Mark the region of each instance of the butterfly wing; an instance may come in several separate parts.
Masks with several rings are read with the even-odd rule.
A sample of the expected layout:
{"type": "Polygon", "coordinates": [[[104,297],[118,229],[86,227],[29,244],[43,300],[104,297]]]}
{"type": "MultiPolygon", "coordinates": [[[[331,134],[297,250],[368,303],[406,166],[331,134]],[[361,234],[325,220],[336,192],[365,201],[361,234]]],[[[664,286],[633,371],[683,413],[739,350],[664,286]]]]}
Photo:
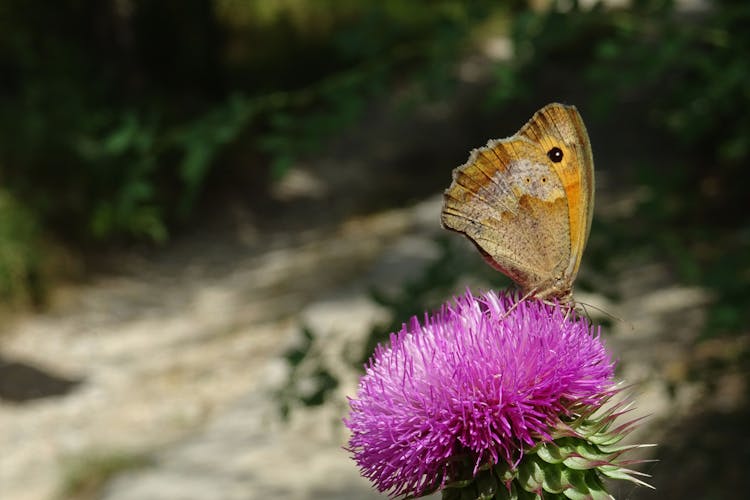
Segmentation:
{"type": "Polygon", "coordinates": [[[541,110],[515,135],[506,139],[490,141],[486,147],[472,151],[468,162],[454,170],[452,183],[445,193],[441,217],[444,227],[465,234],[492,265],[518,283],[524,290],[541,297],[552,296],[563,298],[569,296],[591,223],[591,205],[593,194],[593,164],[587,134],[575,108],[552,103],[541,110]],[[551,155],[557,147],[562,155],[551,155]]]}
{"type": "Polygon", "coordinates": [[[571,280],[575,279],[588,238],[593,215],[594,197],[594,171],[592,151],[587,131],[580,115],[574,106],[570,106],[554,103],[546,106],[537,112],[532,118],[517,134],[537,143],[545,151],[549,151],[556,147],[561,149],[562,161],[549,163],[562,182],[568,202],[568,213],[571,248],[570,260],[565,273],[571,280]]]}

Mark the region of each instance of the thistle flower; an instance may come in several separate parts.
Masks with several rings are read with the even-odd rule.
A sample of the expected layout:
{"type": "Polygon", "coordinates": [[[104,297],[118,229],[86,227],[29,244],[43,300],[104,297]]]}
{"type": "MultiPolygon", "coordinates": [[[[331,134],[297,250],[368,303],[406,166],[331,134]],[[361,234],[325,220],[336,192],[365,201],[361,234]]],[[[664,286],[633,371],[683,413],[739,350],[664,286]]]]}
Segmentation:
{"type": "Polygon", "coordinates": [[[431,317],[426,315],[422,325],[415,316],[396,334],[391,334],[389,347],[378,346],[359,384],[357,397],[349,400],[350,413],[345,422],[352,432],[348,448],[364,475],[381,491],[396,496],[420,496],[444,487],[444,499],[467,489],[474,498],[524,498],[517,492],[554,493],[595,490],[602,484],[597,473],[612,475],[640,482],[612,459],[627,448],[613,446],[631,427],[627,425],[610,432],[610,424],[624,409],[620,406],[595,414],[616,391],[613,375],[613,362],[601,341],[598,330],[565,309],[533,300],[516,303],[515,297],[489,292],[476,299],[469,291],[431,317]],[[594,476],[567,475],[562,469],[593,471],[594,476]],[[589,446],[583,457],[579,445],[589,446]]]}

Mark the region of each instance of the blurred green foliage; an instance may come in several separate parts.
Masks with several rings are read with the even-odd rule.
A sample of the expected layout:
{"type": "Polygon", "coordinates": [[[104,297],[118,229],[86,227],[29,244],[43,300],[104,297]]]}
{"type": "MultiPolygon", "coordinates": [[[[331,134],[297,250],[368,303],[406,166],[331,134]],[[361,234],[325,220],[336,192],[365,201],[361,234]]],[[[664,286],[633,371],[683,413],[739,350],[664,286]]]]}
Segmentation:
{"type": "Polygon", "coordinates": [[[11,303],[36,304],[43,300],[43,292],[40,274],[41,262],[41,238],[40,229],[33,215],[29,213],[28,209],[11,196],[7,191],[0,189],[0,300],[11,303]]]}
{"type": "Polygon", "coordinates": [[[154,461],[152,457],[128,451],[91,450],[65,457],[62,461],[63,475],[60,487],[55,500],[92,500],[101,496],[102,491],[106,484],[115,476],[147,467],[153,465],[154,461]]]}
{"type": "Polygon", "coordinates": [[[55,2],[37,10],[23,0],[4,1],[0,18],[0,63],[4,77],[0,91],[0,132],[4,138],[0,172],[8,189],[24,200],[45,225],[74,238],[106,240],[125,236],[165,241],[170,225],[188,216],[213,169],[218,168],[229,145],[260,149],[271,160],[242,168],[258,170],[258,180],[281,174],[294,157],[314,150],[323,140],[353,121],[373,94],[418,71],[433,71],[457,49],[471,22],[472,9],[462,8],[459,2],[415,3],[354,1],[238,2],[216,0],[99,2],[95,0],[55,2]]]}
{"type": "Polygon", "coordinates": [[[313,332],[306,328],[302,330],[299,345],[290,348],[284,353],[284,357],[290,368],[288,383],[278,391],[276,395],[279,405],[281,416],[287,418],[295,405],[300,404],[307,406],[318,406],[326,402],[332,391],[338,387],[339,381],[329,368],[321,361],[324,357],[319,350],[320,344],[315,342],[315,336],[313,332]]]}
{"type": "Polygon", "coordinates": [[[271,179],[281,176],[296,157],[315,151],[333,134],[354,122],[374,97],[417,78],[424,92],[445,79],[468,34],[492,2],[375,2],[367,0],[338,1],[126,0],[121,1],[67,0],[42,5],[22,0],[5,0],[0,6],[0,174],[4,189],[21,204],[29,223],[75,244],[132,240],[165,241],[173,227],[187,222],[210,184],[233,185],[233,179],[254,181],[249,189],[262,195],[271,179]]]}

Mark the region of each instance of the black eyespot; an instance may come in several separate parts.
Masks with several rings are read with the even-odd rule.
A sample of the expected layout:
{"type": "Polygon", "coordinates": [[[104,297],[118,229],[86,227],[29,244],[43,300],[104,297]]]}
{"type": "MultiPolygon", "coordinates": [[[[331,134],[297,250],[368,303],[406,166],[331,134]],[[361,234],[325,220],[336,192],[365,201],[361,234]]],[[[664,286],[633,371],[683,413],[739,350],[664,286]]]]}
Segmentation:
{"type": "Polygon", "coordinates": [[[552,147],[547,153],[548,158],[552,161],[556,163],[562,161],[563,157],[563,152],[560,148],[556,147],[552,147]]]}
{"type": "Polygon", "coordinates": [[[531,179],[530,177],[526,177],[525,180],[526,183],[529,184],[531,183],[531,179]]]}
{"type": "Polygon", "coordinates": [[[547,179],[546,177],[542,177],[541,180],[542,183],[546,183],[547,179]]]}

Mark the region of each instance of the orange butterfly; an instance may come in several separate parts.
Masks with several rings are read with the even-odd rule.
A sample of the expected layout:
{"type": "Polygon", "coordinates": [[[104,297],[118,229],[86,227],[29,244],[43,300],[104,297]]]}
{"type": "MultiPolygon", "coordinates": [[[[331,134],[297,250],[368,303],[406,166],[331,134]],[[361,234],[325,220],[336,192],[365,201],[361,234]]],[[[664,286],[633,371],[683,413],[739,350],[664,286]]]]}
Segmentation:
{"type": "Polygon", "coordinates": [[[594,176],[592,152],[587,132],[576,107],[553,103],[542,108],[513,136],[498,140],[490,140],[486,146],[472,151],[467,162],[453,171],[453,182],[445,192],[441,220],[444,227],[463,234],[471,240],[490,264],[520,285],[524,294],[542,299],[556,299],[563,303],[572,303],[572,286],[577,274],[591,226],[594,196],[594,176]]]}

